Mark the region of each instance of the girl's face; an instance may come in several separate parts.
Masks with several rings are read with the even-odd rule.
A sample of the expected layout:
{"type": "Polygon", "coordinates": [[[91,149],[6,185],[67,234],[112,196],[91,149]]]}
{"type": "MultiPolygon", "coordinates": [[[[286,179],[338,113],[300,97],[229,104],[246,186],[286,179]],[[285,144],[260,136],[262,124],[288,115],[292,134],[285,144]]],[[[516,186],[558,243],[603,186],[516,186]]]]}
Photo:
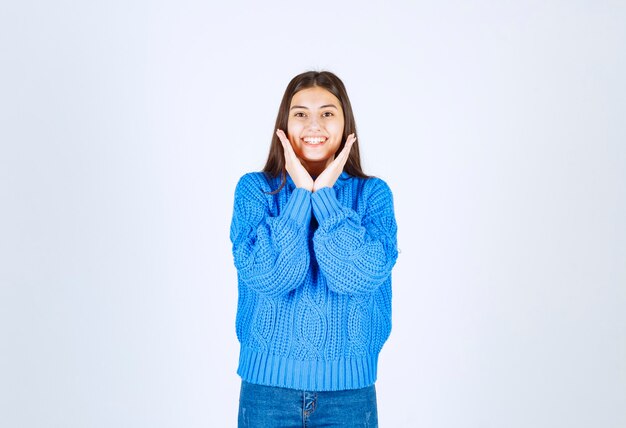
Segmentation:
{"type": "Polygon", "coordinates": [[[344,126],[344,114],[339,99],[326,89],[319,87],[313,87],[299,91],[292,97],[289,114],[287,134],[295,153],[310,174],[317,176],[333,161],[335,154],[341,143],[344,126]]]}

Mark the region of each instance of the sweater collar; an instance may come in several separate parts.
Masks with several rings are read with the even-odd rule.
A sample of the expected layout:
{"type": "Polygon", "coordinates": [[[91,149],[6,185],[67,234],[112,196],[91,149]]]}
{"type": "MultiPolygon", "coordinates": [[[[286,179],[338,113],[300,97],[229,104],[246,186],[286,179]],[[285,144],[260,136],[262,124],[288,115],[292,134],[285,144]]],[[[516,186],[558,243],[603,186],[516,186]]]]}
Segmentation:
{"type": "MultiPolygon", "coordinates": [[[[334,189],[338,189],[344,185],[349,181],[351,177],[347,172],[343,171],[338,178],[335,183],[333,187],[334,189]]],[[[287,183],[291,188],[295,188],[296,187],[290,175],[287,172],[287,183]]]]}

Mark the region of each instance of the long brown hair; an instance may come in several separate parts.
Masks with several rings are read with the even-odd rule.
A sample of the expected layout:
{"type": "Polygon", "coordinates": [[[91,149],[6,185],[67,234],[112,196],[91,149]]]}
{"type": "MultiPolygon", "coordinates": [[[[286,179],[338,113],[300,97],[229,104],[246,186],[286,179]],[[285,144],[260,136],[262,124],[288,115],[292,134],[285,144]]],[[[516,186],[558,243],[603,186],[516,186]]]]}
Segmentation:
{"type": "MultiPolygon", "coordinates": [[[[293,96],[299,91],[314,87],[321,87],[329,91],[340,101],[344,116],[344,126],[341,144],[336,153],[340,152],[343,148],[348,135],[354,133],[357,137],[355,121],[350,101],[343,83],[336,75],[328,71],[308,71],[295,76],[287,86],[278,110],[274,131],[278,129],[287,130],[289,114],[289,110],[293,96]]],[[[281,176],[281,183],[278,189],[270,193],[277,193],[283,188],[286,182],[286,172],[284,150],[278,137],[274,132],[272,138],[267,161],[262,171],[272,177],[281,176]]],[[[352,176],[366,178],[370,177],[362,172],[358,138],[353,144],[348,158],[343,170],[352,176]]]]}

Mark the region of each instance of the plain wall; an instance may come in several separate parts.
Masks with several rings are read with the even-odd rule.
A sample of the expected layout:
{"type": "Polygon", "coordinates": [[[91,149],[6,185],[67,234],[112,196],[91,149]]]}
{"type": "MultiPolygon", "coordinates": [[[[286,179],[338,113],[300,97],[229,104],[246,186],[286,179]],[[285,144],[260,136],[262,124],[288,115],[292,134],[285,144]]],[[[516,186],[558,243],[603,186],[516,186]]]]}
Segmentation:
{"type": "Polygon", "coordinates": [[[365,170],[386,180],[394,194],[401,253],[393,273],[393,331],[381,354],[377,387],[381,427],[478,428],[626,427],[626,86],[626,3],[615,1],[276,2],[159,1],[70,2],[19,1],[2,5],[0,28],[0,427],[235,427],[240,379],[235,374],[239,350],[234,327],[237,292],[229,235],[234,187],[240,175],[263,167],[281,95],[292,76],[309,69],[329,69],[343,78],[353,103],[365,170]]]}

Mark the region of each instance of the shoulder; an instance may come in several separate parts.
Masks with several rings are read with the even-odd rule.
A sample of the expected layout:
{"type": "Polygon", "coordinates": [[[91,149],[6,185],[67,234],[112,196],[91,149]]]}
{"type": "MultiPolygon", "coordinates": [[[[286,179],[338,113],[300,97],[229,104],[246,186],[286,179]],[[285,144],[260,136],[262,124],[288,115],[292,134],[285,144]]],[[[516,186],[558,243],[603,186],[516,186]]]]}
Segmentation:
{"type": "Polygon", "coordinates": [[[391,193],[391,190],[389,185],[382,178],[376,177],[372,177],[365,179],[367,183],[367,184],[370,188],[375,189],[379,191],[384,191],[390,193],[391,193]]]}
{"type": "Polygon", "coordinates": [[[367,178],[358,178],[359,182],[358,197],[364,205],[367,212],[380,214],[384,212],[393,213],[394,209],[394,204],[393,195],[390,187],[384,179],[377,177],[369,177],[367,178]]]}
{"type": "Polygon", "coordinates": [[[243,193],[260,194],[272,191],[272,185],[273,179],[263,172],[248,172],[240,177],[237,183],[235,192],[237,196],[243,193]]]}
{"type": "Polygon", "coordinates": [[[373,176],[365,178],[357,177],[350,177],[354,180],[358,180],[358,186],[360,189],[360,197],[367,199],[374,197],[378,198],[381,197],[392,199],[392,192],[390,187],[384,179],[377,177],[373,176]]]}

